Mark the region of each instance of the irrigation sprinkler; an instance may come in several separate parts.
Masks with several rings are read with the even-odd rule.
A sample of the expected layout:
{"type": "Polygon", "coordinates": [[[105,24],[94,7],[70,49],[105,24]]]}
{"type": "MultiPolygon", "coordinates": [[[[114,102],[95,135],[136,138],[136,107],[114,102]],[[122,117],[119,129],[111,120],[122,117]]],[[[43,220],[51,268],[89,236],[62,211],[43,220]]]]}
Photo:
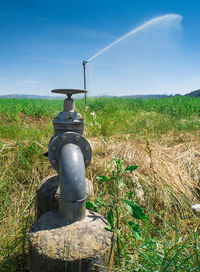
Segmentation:
{"type": "MultiPolygon", "coordinates": [[[[182,20],[182,16],[178,14],[165,14],[167,15],[159,16],[157,17],[147,21],[143,24],[138,27],[135,28],[129,32],[112,42],[107,46],[100,50],[95,54],[91,57],[86,60],[83,60],[82,65],[83,65],[84,83],[84,88],[86,91],[86,63],[88,63],[108,50],[117,44],[131,36],[133,36],[142,31],[153,25],[160,24],[161,22],[165,22],[165,24],[172,23],[170,22],[176,21],[174,22],[179,22],[182,20]]],[[[86,102],[86,93],[85,95],[85,104],[86,102]]]]}
{"type": "MultiPolygon", "coordinates": [[[[82,65],[83,65],[83,69],[84,83],[84,90],[86,90],[86,65],[87,61],[83,60],[82,65]]],[[[85,101],[85,106],[86,104],[86,92],[84,93],[85,101]]]]}

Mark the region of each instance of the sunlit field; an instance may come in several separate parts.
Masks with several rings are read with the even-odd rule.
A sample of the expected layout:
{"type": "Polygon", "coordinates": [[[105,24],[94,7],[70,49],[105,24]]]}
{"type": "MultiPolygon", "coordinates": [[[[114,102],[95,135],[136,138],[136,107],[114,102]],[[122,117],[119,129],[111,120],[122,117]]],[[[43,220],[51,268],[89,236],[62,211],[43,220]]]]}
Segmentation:
{"type": "MultiPolygon", "coordinates": [[[[200,99],[187,97],[171,97],[173,98],[151,99],[146,100],[114,98],[88,98],[86,108],[82,99],[76,101],[76,110],[85,118],[85,136],[91,144],[93,151],[93,159],[87,170],[87,177],[93,182],[95,193],[94,199],[89,199],[87,206],[100,212],[108,219],[110,229],[114,231],[116,244],[115,249],[115,258],[113,271],[146,271],[153,272],[186,271],[195,272],[200,270],[199,218],[191,211],[191,205],[199,203],[200,161],[200,99]],[[139,217],[134,214],[134,209],[139,209],[140,213],[139,217]],[[138,166],[133,168],[127,166],[138,166]],[[133,209],[130,211],[131,204],[133,209]]],[[[28,271],[28,254],[27,235],[30,227],[36,219],[35,214],[35,194],[38,184],[45,178],[55,173],[44,154],[48,149],[48,143],[53,133],[52,119],[62,110],[64,100],[0,99],[0,272],[6,272],[10,271],[23,272],[28,271]]]]}

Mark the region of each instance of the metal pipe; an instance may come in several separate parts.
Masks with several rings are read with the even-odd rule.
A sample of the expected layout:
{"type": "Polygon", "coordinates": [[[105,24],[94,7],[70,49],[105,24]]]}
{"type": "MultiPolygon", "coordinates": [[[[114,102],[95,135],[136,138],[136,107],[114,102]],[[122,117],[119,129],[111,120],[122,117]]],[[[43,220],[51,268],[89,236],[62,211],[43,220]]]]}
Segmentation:
{"type": "MultiPolygon", "coordinates": [[[[83,65],[83,69],[84,83],[84,90],[86,90],[86,65],[87,61],[83,60],[82,65],[83,65]]],[[[85,98],[85,106],[86,104],[86,93],[84,94],[85,98]]]]}
{"type": "Polygon", "coordinates": [[[80,220],[85,217],[85,204],[86,194],[85,171],[85,167],[83,155],[81,149],[77,145],[69,143],[63,146],[60,152],[59,165],[59,170],[60,192],[60,203],[59,207],[61,215],[66,219],[68,223],[72,223],[80,220]]]}

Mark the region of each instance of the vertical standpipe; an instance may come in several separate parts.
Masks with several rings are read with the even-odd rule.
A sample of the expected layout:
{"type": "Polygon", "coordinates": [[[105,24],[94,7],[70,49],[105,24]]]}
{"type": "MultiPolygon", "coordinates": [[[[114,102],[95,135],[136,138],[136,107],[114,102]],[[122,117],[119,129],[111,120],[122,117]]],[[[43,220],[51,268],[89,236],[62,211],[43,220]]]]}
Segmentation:
{"type": "Polygon", "coordinates": [[[59,172],[60,194],[59,209],[62,215],[68,222],[72,223],[80,220],[85,217],[85,204],[86,194],[85,173],[85,169],[84,158],[80,147],[72,143],[68,143],[63,146],[60,152],[59,163],[59,172]]]}
{"type": "MultiPolygon", "coordinates": [[[[83,65],[83,69],[84,83],[84,90],[86,90],[86,65],[87,61],[83,60],[82,65],[83,65]]],[[[85,98],[85,106],[86,104],[86,93],[84,94],[85,98]]]]}

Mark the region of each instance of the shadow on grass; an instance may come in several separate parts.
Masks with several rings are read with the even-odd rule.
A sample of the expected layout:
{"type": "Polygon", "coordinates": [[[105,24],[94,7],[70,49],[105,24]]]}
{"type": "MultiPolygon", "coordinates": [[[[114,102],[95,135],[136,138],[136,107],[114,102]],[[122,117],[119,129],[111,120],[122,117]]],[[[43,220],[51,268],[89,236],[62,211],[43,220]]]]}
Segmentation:
{"type": "Polygon", "coordinates": [[[27,253],[23,254],[16,254],[16,253],[12,255],[4,258],[4,259],[0,261],[0,271],[3,272],[28,272],[29,270],[29,266],[28,255],[27,253]]]}

